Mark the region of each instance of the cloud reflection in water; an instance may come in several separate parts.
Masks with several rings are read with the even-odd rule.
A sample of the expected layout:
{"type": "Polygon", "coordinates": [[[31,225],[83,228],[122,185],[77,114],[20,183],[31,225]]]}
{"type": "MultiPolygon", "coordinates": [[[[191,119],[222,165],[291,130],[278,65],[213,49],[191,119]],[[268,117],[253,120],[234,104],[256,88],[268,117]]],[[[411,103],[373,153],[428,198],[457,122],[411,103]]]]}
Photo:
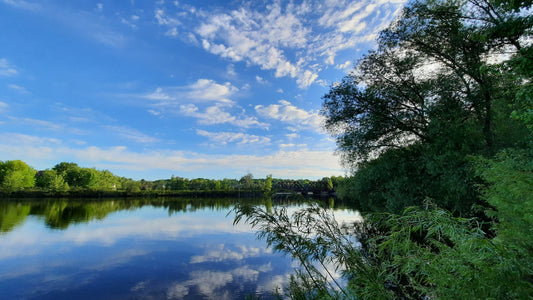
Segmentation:
{"type": "Polygon", "coordinates": [[[9,291],[8,298],[25,298],[44,295],[56,299],[68,299],[80,294],[87,298],[161,298],[162,294],[170,299],[191,298],[226,299],[242,298],[257,293],[264,295],[270,294],[278,283],[285,282],[291,271],[290,260],[269,250],[263,241],[257,240],[252,229],[246,224],[233,225],[233,216],[226,216],[228,210],[217,211],[206,209],[169,215],[164,208],[145,206],[138,209],[111,213],[103,220],[74,224],[63,230],[46,228],[39,217],[30,215],[24,223],[7,234],[0,236],[0,290],[9,291]]]}

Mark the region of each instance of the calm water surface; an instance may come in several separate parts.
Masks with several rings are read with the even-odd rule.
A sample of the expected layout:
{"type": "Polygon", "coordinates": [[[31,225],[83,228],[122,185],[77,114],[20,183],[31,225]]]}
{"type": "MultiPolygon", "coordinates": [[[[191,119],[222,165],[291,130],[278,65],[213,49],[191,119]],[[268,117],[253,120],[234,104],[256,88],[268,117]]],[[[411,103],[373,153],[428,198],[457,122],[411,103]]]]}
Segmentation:
{"type": "Polygon", "coordinates": [[[265,299],[272,298],[276,288],[282,290],[294,268],[291,259],[269,249],[264,241],[256,239],[254,231],[246,224],[233,225],[232,201],[209,199],[199,200],[167,199],[169,200],[87,201],[62,200],[8,201],[0,202],[0,299],[242,299],[253,295],[265,299]]]}

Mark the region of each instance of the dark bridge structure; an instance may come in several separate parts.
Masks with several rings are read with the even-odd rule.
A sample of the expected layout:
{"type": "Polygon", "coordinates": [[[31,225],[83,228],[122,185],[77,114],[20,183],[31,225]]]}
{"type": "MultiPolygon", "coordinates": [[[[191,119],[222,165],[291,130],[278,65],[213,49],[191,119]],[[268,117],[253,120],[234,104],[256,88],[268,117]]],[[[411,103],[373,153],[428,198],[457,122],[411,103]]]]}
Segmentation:
{"type": "Polygon", "coordinates": [[[284,180],[275,183],[272,188],[273,191],[277,193],[298,193],[304,195],[312,194],[315,195],[333,195],[335,192],[330,182],[323,180],[306,182],[302,182],[297,180],[284,180]]]}

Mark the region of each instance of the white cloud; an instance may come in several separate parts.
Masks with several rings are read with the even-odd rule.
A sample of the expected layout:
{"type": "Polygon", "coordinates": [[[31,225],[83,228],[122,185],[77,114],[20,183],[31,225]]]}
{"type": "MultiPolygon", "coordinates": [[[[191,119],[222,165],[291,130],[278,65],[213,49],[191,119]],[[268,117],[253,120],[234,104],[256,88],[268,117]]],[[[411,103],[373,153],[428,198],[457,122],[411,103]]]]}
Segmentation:
{"type": "Polygon", "coordinates": [[[103,4],[101,3],[97,3],[96,6],[97,6],[97,10],[100,12],[104,11],[103,10],[103,4]]]}
{"type": "Polygon", "coordinates": [[[203,47],[206,51],[234,61],[245,61],[252,64],[257,65],[266,70],[274,70],[276,78],[287,76],[299,79],[299,83],[303,88],[312,83],[313,76],[306,75],[305,71],[310,72],[291,62],[284,52],[283,48],[304,48],[307,42],[307,35],[309,30],[295,14],[292,8],[282,12],[281,4],[276,3],[268,5],[266,14],[255,11],[247,10],[243,8],[226,13],[208,15],[197,28],[195,33],[201,38],[203,47]]]}
{"type": "Polygon", "coordinates": [[[298,144],[291,143],[287,144],[281,144],[278,146],[282,149],[286,149],[290,148],[297,149],[307,149],[308,147],[308,145],[306,144],[298,144]]]}
{"type": "Polygon", "coordinates": [[[24,124],[26,124],[35,128],[44,129],[54,131],[62,131],[65,129],[65,125],[48,121],[30,118],[23,118],[21,119],[14,119],[14,120],[24,124]]]}
{"type": "Polygon", "coordinates": [[[0,58],[0,76],[11,76],[18,75],[19,72],[18,71],[12,64],[8,62],[8,60],[4,58],[0,58]]]}
{"type": "Polygon", "coordinates": [[[290,140],[300,138],[300,135],[296,133],[291,133],[286,135],[290,140]]]}
{"type": "Polygon", "coordinates": [[[186,95],[191,99],[203,100],[210,101],[214,101],[228,103],[234,102],[227,98],[239,90],[228,82],[222,84],[218,84],[212,80],[204,79],[200,79],[190,86],[190,90],[186,95]]]}
{"type": "Polygon", "coordinates": [[[121,23],[122,23],[132,28],[132,29],[136,29],[137,27],[137,25],[135,23],[138,19],[138,16],[134,16],[137,17],[137,18],[132,18],[128,19],[124,18],[121,18],[121,23]]]}
{"type": "Polygon", "coordinates": [[[179,36],[178,35],[178,28],[182,23],[175,17],[171,17],[167,15],[164,9],[159,8],[155,10],[155,18],[156,18],[159,25],[161,25],[165,26],[169,28],[165,33],[166,36],[175,37],[179,36]]]}
{"type": "MultiPolygon", "coordinates": [[[[167,299],[178,299],[188,295],[191,288],[198,289],[204,295],[211,299],[230,299],[236,297],[231,292],[225,289],[220,289],[228,284],[234,282],[245,283],[243,282],[257,283],[258,287],[258,291],[267,292],[271,292],[275,289],[267,290],[261,288],[265,284],[270,286],[269,281],[258,281],[260,273],[267,273],[272,271],[272,265],[270,263],[258,266],[244,265],[225,271],[194,271],[190,273],[190,279],[186,281],[172,284],[167,291],[167,299]]],[[[264,256],[271,253],[271,248],[264,248],[248,247],[243,245],[239,246],[234,250],[223,244],[217,245],[209,246],[204,255],[199,255],[191,257],[191,264],[208,262],[225,263],[229,261],[242,261],[243,259],[264,256]]]]}
{"type": "Polygon", "coordinates": [[[156,116],[160,116],[161,114],[161,112],[150,109],[149,111],[148,109],[148,113],[150,113],[152,115],[156,116]]]}
{"type": "Polygon", "coordinates": [[[130,150],[125,146],[104,147],[72,147],[63,143],[58,139],[39,137],[14,133],[2,133],[0,137],[0,155],[4,160],[13,159],[20,159],[37,168],[47,168],[51,166],[35,164],[41,164],[45,161],[63,161],[68,160],[77,161],[81,165],[85,165],[108,169],[118,175],[122,175],[126,171],[138,171],[163,170],[169,174],[184,173],[203,173],[205,177],[211,178],[215,174],[223,174],[223,176],[237,176],[249,171],[259,177],[272,174],[276,177],[293,178],[321,178],[325,176],[340,175],[344,173],[337,157],[333,155],[333,150],[314,150],[280,151],[266,155],[238,154],[225,155],[205,154],[164,149],[138,152],[130,150]]]}
{"type": "Polygon", "coordinates": [[[18,8],[29,10],[36,10],[40,9],[40,6],[38,4],[30,2],[23,0],[3,0],[3,2],[9,5],[11,5],[18,8]]]}
{"type": "Polygon", "coordinates": [[[320,65],[316,65],[318,61],[322,61],[327,65],[334,65],[337,54],[346,49],[352,49],[362,43],[373,43],[377,33],[386,26],[399,11],[405,2],[404,0],[387,1],[381,0],[372,0],[368,2],[308,0],[297,4],[292,2],[268,1],[264,5],[256,4],[241,5],[237,10],[221,9],[209,11],[188,8],[181,13],[189,19],[187,26],[180,24],[168,24],[164,11],[156,11],[156,18],[159,24],[170,28],[181,25],[181,30],[190,31],[189,24],[196,24],[195,29],[187,34],[195,36],[193,40],[199,41],[204,50],[233,61],[242,61],[247,64],[257,66],[264,70],[272,70],[276,77],[293,77],[302,89],[314,83],[320,83],[324,81],[319,79],[320,65]]]}
{"type": "Polygon", "coordinates": [[[92,39],[100,43],[116,48],[121,48],[127,44],[128,40],[125,36],[117,32],[109,30],[99,26],[93,26],[93,32],[88,33],[92,39]]]}
{"type": "Polygon", "coordinates": [[[166,13],[164,9],[156,9],[155,12],[155,17],[157,20],[159,25],[165,25],[173,28],[174,27],[175,27],[182,24],[181,23],[177,18],[169,17],[166,13]]]}
{"type": "Polygon", "coordinates": [[[258,127],[267,129],[269,126],[269,124],[257,121],[257,118],[253,117],[244,116],[239,118],[230,114],[230,113],[224,110],[223,107],[217,106],[211,106],[206,108],[204,112],[199,111],[199,109],[196,105],[192,104],[186,105],[180,105],[180,113],[186,116],[197,118],[199,124],[206,125],[226,124],[230,124],[239,127],[245,128],[254,127],[258,127]]]}
{"type": "Polygon", "coordinates": [[[105,126],[104,128],[109,131],[113,132],[124,138],[135,141],[135,142],[140,143],[155,143],[159,142],[159,140],[155,138],[142,133],[139,131],[135,129],[122,126],[105,126]]]}
{"type": "Polygon", "coordinates": [[[345,70],[349,68],[350,66],[351,68],[352,62],[348,60],[348,61],[344,62],[346,63],[336,65],[335,68],[341,70],[345,70]]]}
{"type": "Polygon", "coordinates": [[[239,132],[210,132],[203,130],[197,129],[196,131],[198,135],[206,137],[211,141],[216,143],[224,145],[228,143],[232,143],[235,142],[239,144],[265,144],[270,143],[271,139],[267,137],[262,137],[260,136],[247,134],[239,132]]]}
{"type": "Polygon", "coordinates": [[[143,95],[140,97],[156,101],[160,105],[175,105],[178,103],[190,103],[213,102],[223,104],[232,105],[236,102],[230,99],[239,89],[228,82],[221,84],[209,79],[198,79],[197,81],[187,86],[167,87],[159,87],[152,93],[143,95]]]}
{"type": "Polygon", "coordinates": [[[226,69],[226,72],[229,77],[233,77],[232,78],[237,76],[237,73],[236,73],[234,64],[229,64],[226,69]]]}
{"type": "Polygon", "coordinates": [[[324,119],[317,111],[307,111],[299,108],[284,100],[280,100],[278,104],[274,104],[266,106],[256,104],[255,109],[259,115],[268,118],[275,119],[288,124],[297,129],[305,129],[317,131],[322,131],[324,119]]]}
{"type": "Polygon", "coordinates": [[[170,29],[164,34],[171,37],[176,37],[180,34],[179,33],[176,27],[170,29]]]}
{"type": "MultiPolygon", "coordinates": [[[[116,48],[120,48],[126,45],[131,40],[121,33],[116,31],[103,21],[100,14],[89,13],[84,11],[70,9],[64,5],[55,5],[48,1],[36,1],[32,2],[19,0],[4,0],[4,2],[21,9],[31,10],[49,18],[52,18],[62,24],[67,28],[76,32],[81,36],[85,37],[102,44],[116,48]]],[[[100,7],[96,5],[96,11],[100,7]]]]}
{"type": "Polygon", "coordinates": [[[21,93],[24,94],[30,94],[30,92],[24,87],[14,84],[9,84],[8,87],[12,89],[16,90],[21,93]]]}
{"type": "Polygon", "coordinates": [[[54,138],[50,138],[40,137],[22,134],[12,133],[4,133],[0,135],[4,141],[8,140],[14,144],[21,145],[28,145],[35,146],[42,145],[59,144],[62,142],[59,140],[54,138]]]}
{"type": "Polygon", "coordinates": [[[261,248],[250,246],[242,245],[238,245],[235,250],[230,249],[223,244],[219,244],[217,245],[211,245],[206,250],[204,255],[198,255],[191,257],[191,263],[220,262],[230,260],[242,260],[248,258],[260,256],[266,254],[271,253],[271,249],[265,248],[261,248]]]}
{"type": "Polygon", "coordinates": [[[256,76],[256,81],[261,84],[266,84],[269,82],[267,81],[263,78],[259,76],[256,76]]]}
{"type": "Polygon", "coordinates": [[[10,106],[6,103],[1,101],[0,102],[0,112],[2,112],[8,107],[10,106]]]}

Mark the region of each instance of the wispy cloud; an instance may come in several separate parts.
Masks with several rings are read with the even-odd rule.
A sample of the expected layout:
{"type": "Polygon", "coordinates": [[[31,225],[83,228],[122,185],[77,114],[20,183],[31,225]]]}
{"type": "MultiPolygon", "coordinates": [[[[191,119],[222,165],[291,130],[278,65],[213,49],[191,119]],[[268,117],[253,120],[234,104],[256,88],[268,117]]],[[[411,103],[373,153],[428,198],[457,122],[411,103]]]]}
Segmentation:
{"type": "Polygon", "coordinates": [[[5,110],[6,108],[10,106],[6,103],[1,101],[0,102],[0,112],[6,111],[5,110]]]}
{"type": "Polygon", "coordinates": [[[265,144],[270,143],[271,139],[267,137],[263,137],[239,132],[210,132],[203,130],[197,129],[196,131],[198,135],[206,137],[211,141],[219,144],[224,145],[228,143],[249,144],[265,144]]]}
{"type": "Polygon", "coordinates": [[[198,119],[198,124],[205,125],[211,125],[228,124],[243,128],[255,127],[268,128],[269,124],[260,121],[255,117],[245,115],[245,111],[242,108],[240,113],[234,111],[239,109],[236,102],[232,99],[240,89],[228,82],[221,83],[208,79],[198,79],[197,81],[185,86],[159,87],[153,92],[137,96],[152,101],[149,112],[153,115],[157,116],[164,113],[171,112],[198,119]]]}
{"type": "MultiPolygon", "coordinates": [[[[90,11],[78,11],[70,10],[67,6],[54,4],[48,1],[33,2],[20,0],[3,0],[4,2],[16,8],[34,11],[42,15],[53,19],[59,23],[64,25],[65,28],[71,30],[77,35],[114,48],[121,48],[127,45],[130,41],[129,37],[116,30],[103,20],[101,13],[95,14],[94,9],[90,11]]],[[[96,4],[96,11],[103,11],[103,5],[96,4]]]]}
{"type": "Polygon", "coordinates": [[[197,118],[199,124],[204,125],[230,124],[241,128],[258,127],[267,129],[269,126],[269,124],[262,122],[258,121],[257,118],[248,116],[241,116],[237,117],[228,112],[224,110],[224,107],[216,106],[210,106],[205,109],[205,111],[200,111],[196,105],[192,104],[186,105],[180,105],[180,113],[186,116],[197,118]]]}
{"type": "Polygon", "coordinates": [[[237,73],[235,69],[235,65],[233,64],[229,64],[226,69],[226,73],[228,77],[233,78],[237,76],[237,73]]]}
{"type": "Polygon", "coordinates": [[[296,139],[301,137],[300,136],[300,135],[296,133],[289,133],[291,134],[286,134],[286,137],[290,140],[296,139]]]}
{"type": "Polygon", "coordinates": [[[146,144],[147,143],[155,143],[160,141],[156,138],[146,135],[135,129],[122,126],[105,126],[104,128],[109,131],[113,132],[124,138],[134,141],[134,142],[146,144]]]}
{"type": "Polygon", "coordinates": [[[334,175],[343,175],[343,170],[331,149],[321,150],[308,150],[280,151],[266,155],[248,155],[238,154],[224,155],[204,154],[188,151],[180,151],[164,149],[140,152],[135,152],[123,146],[105,147],[75,147],[67,145],[57,139],[32,136],[14,133],[2,133],[0,137],[0,157],[7,159],[20,159],[31,164],[40,163],[34,167],[46,168],[51,166],[41,166],[46,161],[63,161],[70,160],[77,161],[81,165],[93,166],[108,169],[119,175],[126,171],[139,171],[162,170],[169,174],[174,174],[178,171],[184,175],[209,170],[210,174],[222,174],[226,177],[231,176],[239,176],[249,171],[258,176],[264,176],[268,174],[288,178],[301,178],[302,174],[311,179],[334,175]]]}
{"type": "Polygon", "coordinates": [[[6,58],[0,58],[0,76],[11,76],[18,75],[19,72],[18,71],[15,66],[10,63],[6,58]]]}
{"type": "Polygon", "coordinates": [[[18,8],[29,10],[36,10],[40,9],[40,6],[36,3],[28,1],[22,0],[3,0],[4,3],[18,8]]]}
{"type": "Polygon", "coordinates": [[[281,144],[278,146],[282,149],[286,149],[284,150],[291,148],[295,149],[297,148],[301,149],[305,149],[309,146],[306,144],[298,144],[291,143],[287,144],[281,144]]]}
{"type": "Polygon", "coordinates": [[[140,17],[137,15],[132,15],[128,17],[122,17],[121,19],[121,23],[126,25],[133,29],[137,29],[138,28],[137,23],[139,21],[140,17]]]}
{"type": "Polygon", "coordinates": [[[352,62],[348,60],[348,61],[344,62],[346,63],[341,64],[337,64],[335,67],[337,69],[341,70],[345,70],[352,66],[352,62]]]}
{"type": "Polygon", "coordinates": [[[261,84],[267,84],[268,82],[268,81],[261,77],[260,76],[256,76],[256,81],[261,84]]]}
{"type": "Polygon", "coordinates": [[[164,106],[171,105],[175,105],[179,103],[191,103],[212,102],[233,105],[235,102],[229,98],[236,93],[239,89],[228,82],[221,84],[209,79],[198,79],[197,81],[187,86],[158,87],[154,92],[140,96],[147,99],[153,100],[158,104],[164,106]]]}
{"type": "Polygon", "coordinates": [[[318,75],[325,66],[335,64],[335,58],[340,51],[356,48],[357,44],[373,42],[379,31],[387,25],[393,15],[397,14],[405,2],[404,0],[387,1],[383,0],[373,0],[369,2],[329,1],[309,0],[296,4],[292,2],[267,1],[265,5],[261,4],[244,2],[238,9],[207,11],[184,5],[177,13],[170,13],[173,8],[160,8],[155,11],[155,17],[160,25],[172,30],[188,31],[188,35],[195,41],[199,41],[204,50],[224,58],[237,62],[242,61],[265,70],[273,70],[276,77],[293,77],[300,87],[304,88],[314,83],[322,83],[318,75]],[[189,28],[195,24],[194,31],[189,28]]]}
{"type": "Polygon", "coordinates": [[[307,111],[297,107],[285,100],[280,100],[278,104],[274,104],[266,106],[262,105],[256,105],[255,109],[262,117],[274,119],[286,123],[299,130],[306,129],[316,131],[321,131],[324,120],[322,116],[317,111],[307,111]]]}
{"type": "Polygon", "coordinates": [[[165,34],[166,35],[171,37],[175,37],[179,34],[178,30],[178,26],[182,24],[177,17],[168,16],[163,8],[159,8],[155,10],[155,17],[159,25],[163,25],[167,27],[168,27],[168,29],[165,34]]]}
{"type": "Polygon", "coordinates": [[[53,131],[61,131],[65,129],[65,125],[59,123],[43,120],[31,118],[13,118],[13,121],[25,124],[34,128],[43,129],[53,131]]]}
{"type": "Polygon", "coordinates": [[[9,84],[8,87],[17,91],[20,93],[25,94],[30,94],[30,92],[24,87],[14,84],[9,84]]]}
{"type": "Polygon", "coordinates": [[[257,11],[241,9],[219,14],[205,14],[207,19],[199,25],[195,32],[199,37],[205,50],[222,57],[237,61],[245,61],[252,64],[257,65],[266,70],[275,70],[275,77],[288,77],[296,78],[301,87],[309,86],[317,75],[290,61],[284,52],[282,48],[304,48],[307,43],[307,35],[309,30],[295,14],[292,10],[283,12],[280,4],[274,3],[268,7],[265,14],[257,11]]]}

